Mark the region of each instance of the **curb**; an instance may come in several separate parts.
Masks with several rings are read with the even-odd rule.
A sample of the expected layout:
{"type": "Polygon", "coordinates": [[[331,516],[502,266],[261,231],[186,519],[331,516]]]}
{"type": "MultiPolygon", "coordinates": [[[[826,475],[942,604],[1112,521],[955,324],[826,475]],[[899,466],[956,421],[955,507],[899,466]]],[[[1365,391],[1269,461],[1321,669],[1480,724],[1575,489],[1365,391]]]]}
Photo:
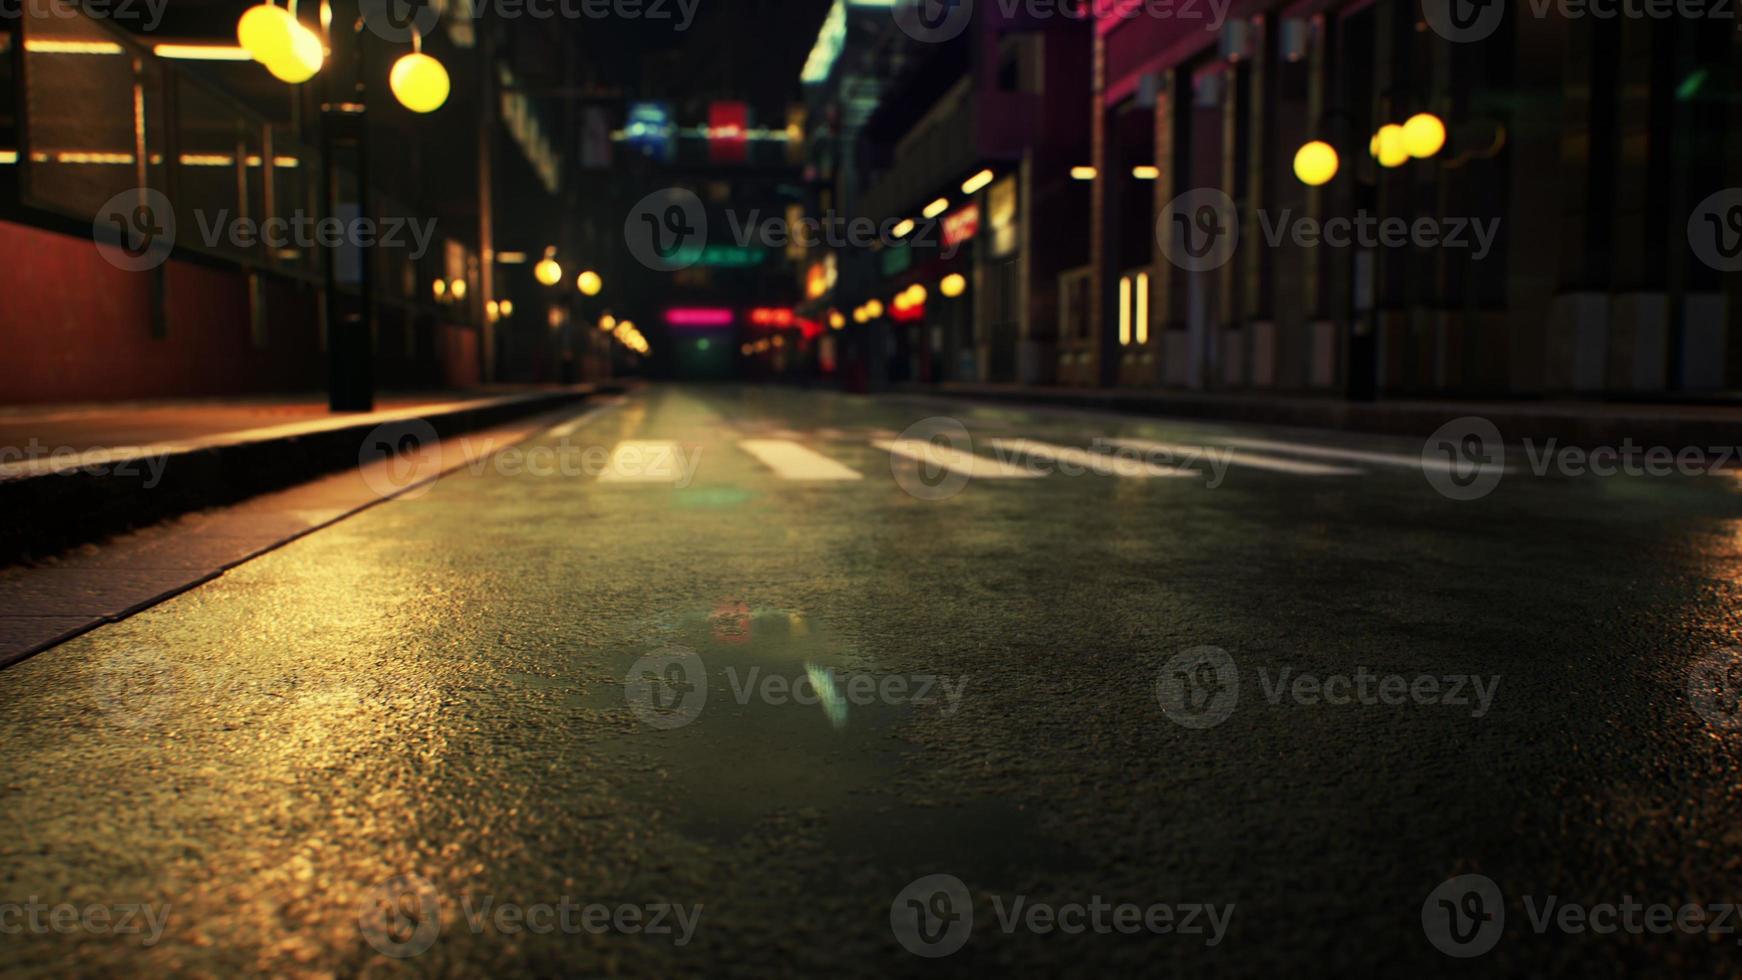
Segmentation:
{"type": "Polygon", "coordinates": [[[216,444],[164,451],[160,482],[147,488],[148,472],[138,466],[98,475],[76,468],[0,481],[0,566],[41,558],[69,548],[197,510],[231,504],[255,495],[285,488],[358,464],[363,437],[380,425],[420,418],[445,439],[584,400],[616,388],[579,388],[498,398],[423,414],[412,411],[367,414],[351,424],[241,442],[215,440],[216,444]]]}

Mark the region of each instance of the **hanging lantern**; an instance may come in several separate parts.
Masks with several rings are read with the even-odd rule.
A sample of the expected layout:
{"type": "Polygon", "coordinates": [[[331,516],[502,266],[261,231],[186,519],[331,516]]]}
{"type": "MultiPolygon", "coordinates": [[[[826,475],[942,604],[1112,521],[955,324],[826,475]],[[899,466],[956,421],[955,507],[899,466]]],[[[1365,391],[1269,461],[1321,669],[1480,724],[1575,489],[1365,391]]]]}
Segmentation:
{"type": "Polygon", "coordinates": [[[1410,156],[1420,159],[1432,157],[1442,149],[1446,141],[1446,127],[1438,117],[1430,113],[1423,112],[1410,117],[1403,125],[1403,141],[1410,156]]]}
{"type": "Polygon", "coordinates": [[[1323,185],[1335,177],[1339,168],[1339,160],[1335,149],[1323,141],[1315,140],[1301,146],[1295,156],[1293,166],[1295,176],[1305,185],[1315,187],[1323,185]]]}
{"type": "Polygon", "coordinates": [[[325,53],[321,40],[315,32],[293,19],[291,23],[289,52],[264,62],[268,72],[281,81],[291,84],[299,84],[307,81],[318,73],[324,61],[325,53]]]}
{"type": "Polygon", "coordinates": [[[263,3],[249,8],[237,22],[237,42],[256,61],[268,65],[289,57],[292,49],[295,20],[286,9],[277,7],[269,3],[263,3]]]}
{"type": "Polygon", "coordinates": [[[555,248],[548,249],[544,258],[534,266],[534,276],[540,284],[549,287],[556,286],[561,280],[563,276],[563,271],[560,264],[554,258],[555,248]]]}
{"type": "Polygon", "coordinates": [[[1403,127],[1397,124],[1385,124],[1375,135],[1370,144],[1370,150],[1382,167],[1393,168],[1400,166],[1410,158],[1403,127]]]}
{"type": "Polygon", "coordinates": [[[400,58],[391,69],[389,81],[391,90],[402,105],[414,112],[423,113],[433,112],[444,104],[450,92],[450,79],[445,67],[437,60],[417,50],[400,58]]]}

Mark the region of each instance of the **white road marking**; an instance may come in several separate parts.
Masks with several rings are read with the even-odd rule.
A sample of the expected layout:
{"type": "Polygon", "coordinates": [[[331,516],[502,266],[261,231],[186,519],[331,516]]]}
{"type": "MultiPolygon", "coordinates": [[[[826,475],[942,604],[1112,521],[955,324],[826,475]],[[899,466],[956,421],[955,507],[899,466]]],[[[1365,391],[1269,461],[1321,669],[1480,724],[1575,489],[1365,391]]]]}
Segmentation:
{"type": "Polygon", "coordinates": [[[1054,461],[1063,466],[1077,467],[1099,475],[1141,479],[1175,477],[1194,477],[1199,474],[1194,469],[1163,465],[1113,454],[1051,444],[1024,439],[993,439],[990,444],[1002,453],[1054,461]]]}
{"type": "Polygon", "coordinates": [[[964,474],[975,479],[1026,479],[1042,477],[1046,474],[988,459],[928,441],[914,439],[892,440],[877,439],[871,442],[874,447],[905,458],[953,472],[964,474]]]}
{"type": "Polygon", "coordinates": [[[1142,439],[1116,438],[1107,440],[1111,444],[1147,453],[1152,452],[1179,459],[1185,463],[1200,461],[1209,462],[1213,459],[1225,460],[1234,465],[1304,476],[1348,476],[1362,473],[1358,469],[1303,462],[1218,447],[1162,442],[1142,439]]]}
{"type": "Polygon", "coordinates": [[[683,476],[678,443],[670,440],[624,440],[615,446],[604,470],[597,479],[602,483],[678,483],[683,476]]]}
{"type": "Polygon", "coordinates": [[[548,430],[546,435],[556,438],[565,438],[571,435],[584,423],[597,418],[622,405],[627,399],[623,396],[612,396],[596,401],[571,418],[548,430]]]}
{"type": "Polygon", "coordinates": [[[845,481],[863,479],[862,474],[832,459],[795,442],[782,439],[751,439],[738,442],[740,448],[771,469],[783,480],[806,481],[845,481]]]}
{"type": "Polygon", "coordinates": [[[582,424],[590,419],[596,413],[590,409],[550,429],[547,434],[556,438],[565,438],[573,434],[582,424]]]}
{"type": "Polygon", "coordinates": [[[1248,438],[1230,438],[1223,441],[1229,444],[1248,448],[1281,452],[1317,458],[1330,458],[1415,469],[1431,469],[1449,472],[1460,472],[1456,462],[1417,455],[1345,449],[1305,443],[1248,438]]]}

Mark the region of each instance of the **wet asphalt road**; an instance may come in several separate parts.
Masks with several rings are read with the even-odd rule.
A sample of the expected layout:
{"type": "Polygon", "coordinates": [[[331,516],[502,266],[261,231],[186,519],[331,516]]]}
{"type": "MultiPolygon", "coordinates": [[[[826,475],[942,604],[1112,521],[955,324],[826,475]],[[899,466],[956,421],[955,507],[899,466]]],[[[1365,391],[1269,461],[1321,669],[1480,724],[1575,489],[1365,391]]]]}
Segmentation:
{"type": "Polygon", "coordinates": [[[1101,437],[1184,443],[1263,437],[1411,456],[1420,442],[785,390],[654,387],[534,438],[518,450],[302,539],[177,598],[0,673],[0,973],[11,976],[120,975],[452,976],[1321,975],[1737,975],[1737,933],[1537,925],[1543,904],[1710,906],[1742,901],[1742,730],[1726,728],[1728,707],[1690,696],[1696,666],[1737,642],[1742,502],[1733,476],[1575,478],[1512,472],[1480,500],[1451,501],[1408,467],[1271,453],[1360,471],[1334,475],[1230,465],[1221,478],[1095,475],[975,480],[946,497],[873,445],[930,416],[960,419],[985,460],[1000,437],[1082,448],[1101,437]],[[677,442],[680,468],[616,457],[627,440],[677,442]]]}

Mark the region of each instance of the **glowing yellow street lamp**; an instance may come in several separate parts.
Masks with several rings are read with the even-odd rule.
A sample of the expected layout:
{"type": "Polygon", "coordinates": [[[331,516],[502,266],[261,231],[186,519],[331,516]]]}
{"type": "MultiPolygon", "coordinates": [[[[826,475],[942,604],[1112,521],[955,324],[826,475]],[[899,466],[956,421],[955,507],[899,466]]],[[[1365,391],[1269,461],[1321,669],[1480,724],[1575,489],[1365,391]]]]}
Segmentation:
{"type": "Polygon", "coordinates": [[[543,258],[535,266],[534,271],[535,277],[540,284],[549,287],[556,286],[561,280],[563,276],[563,271],[560,264],[554,258],[556,250],[555,246],[549,246],[543,258]]]}
{"type": "Polygon", "coordinates": [[[398,59],[391,69],[389,79],[391,89],[398,101],[409,110],[419,113],[430,113],[444,104],[450,93],[450,79],[445,67],[437,60],[421,52],[418,36],[413,34],[415,51],[398,59]]]}
{"type": "Polygon", "coordinates": [[[463,279],[454,279],[449,285],[449,294],[457,301],[463,301],[467,294],[467,282],[463,279]]]}
{"type": "Polygon", "coordinates": [[[267,2],[248,8],[239,20],[237,26],[237,41],[255,61],[268,65],[289,56],[292,48],[295,20],[286,9],[267,2]]]}
{"type": "Polygon", "coordinates": [[[581,273],[577,278],[576,284],[579,291],[584,295],[590,297],[598,295],[602,289],[602,279],[596,272],[589,270],[581,273]]]}
{"type": "Polygon", "coordinates": [[[287,50],[279,51],[268,49],[270,57],[263,62],[270,73],[279,80],[291,84],[299,84],[312,78],[321,68],[325,55],[324,45],[316,33],[292,17],[289,23],[289,41],[287,50]]]}
{"type": "Polygon", "coordinates": [[[878,299],[872,299],[867,303],[865,308],[868,318],[873,319],[881,317],[885,311],[883,305],[878,299]]]}
{"type": "Polygon", "coordinates": [[[1327,183],[1337,174],[1339,167],[1339,160],[1335,149],[1327,142],[1315,140],[1302,145],[1295,155],[1293,165],[1295,175],[1304,185],[1316,187],[1327,183]]]}
{"type": "Polygon", "coordinates": [[[1437,154],[1446,142],[1446,128],[1442,120],[1430,113],[1424,112],[1410,117],[1403,125],[1403,142],[1409,155],[1418,159],[1425,159],[1437,154]]]}
{"type": "Polygon", "coordinates": [[[1393,168],[1400,166],[1410,158],[1403,127],[1397,124],[1385,124],[1375,135],[1370,144],[1370,150],[1382,167],[1393,168]]]}
{"type": "Polygon", "coordinates": [[[939,284],[939,291],[945,298],[956,298],[962,296],[967,286],[966,277],[959,273],[953,273],[944,277],[939,284]]]}

